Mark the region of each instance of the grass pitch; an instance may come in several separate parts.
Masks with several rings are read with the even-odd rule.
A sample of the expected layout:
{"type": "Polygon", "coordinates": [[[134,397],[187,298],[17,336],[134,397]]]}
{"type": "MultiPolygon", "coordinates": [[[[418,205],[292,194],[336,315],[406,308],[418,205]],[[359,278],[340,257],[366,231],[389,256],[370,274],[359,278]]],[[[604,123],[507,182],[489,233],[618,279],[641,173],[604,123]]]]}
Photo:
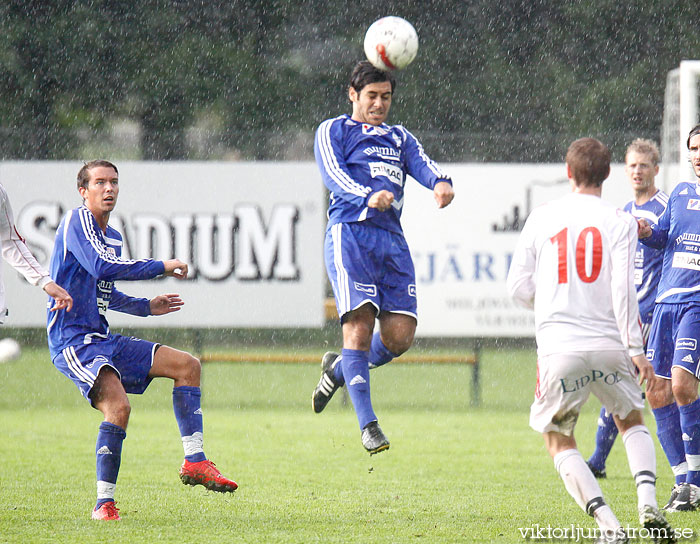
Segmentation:
{"type": "MultiPolygon", "coordinates": [[[[102,416],[84,401],[76,388],[52,367],[46,350],[25,350],[20,360],[0,366],[2,439],[0,445],[0,542],[64,543],[110,541],[128,543],[187,542],[309,543],[314,542],[488,542],[523,543],[522,527],[596,527],[571,500],[546,453],[540,436],[528,427],[528,410],[534,386],[535,358],[531,350],[484,350],[482,360],[482,406],[470,406],[471,367],[460,365],[388,365],[371,373],[375,409],[392,448],[371,458],[363,449],[354,412],[339,392],[322,415],[311,413],[310,397],[319,375],[318,365],[297,364],[206,363],[203,375],[203,401],[206,453],[225,474],[240,483],[237,493],[222,495],[182,485],[177,474],[184,453],[171,409],[170,380],[155,380],[143,396],[131,396],[132,411],[116,495],[122,523],[102,523],[89,520],[95,494],[95,436],[102,416]]],[[[624,525],[636,526],[636,495],[619,439],[608,462],[608,479],[602,482],[603,492],[624,525]]],[[[592,398],[580,420],[577,435],[584,456],[590,454],[599,404],[592,398]]],[[[661,450],[657,446],[659,502],[666,503],[673,478],[661,450]]],[[[674,526],[700,531],[700,514],[671,515],[674,526]]],[[[647,422],[654,432],[654,420],[648,413],[647,422]]]]}

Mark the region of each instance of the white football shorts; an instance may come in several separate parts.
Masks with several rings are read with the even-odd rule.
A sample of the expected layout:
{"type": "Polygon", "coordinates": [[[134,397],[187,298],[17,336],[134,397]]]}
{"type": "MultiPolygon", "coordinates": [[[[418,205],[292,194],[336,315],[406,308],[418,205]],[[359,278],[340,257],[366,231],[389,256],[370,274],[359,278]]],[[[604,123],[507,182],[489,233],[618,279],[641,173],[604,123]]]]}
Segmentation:
{"type": "Polygon", "coordinates": [[[633,410],[642,410],[644,406],[642,391],[637,380],[636,370],[627,352],[621,351],[601,351],[558,353],[542,357],[537,361],[538,375],[534,401],[530,413],[530,426],[540,433],[555,431],[571,437],[582,406],[592,392],[601,401],[607,412],[623,419],[633,410]]]}

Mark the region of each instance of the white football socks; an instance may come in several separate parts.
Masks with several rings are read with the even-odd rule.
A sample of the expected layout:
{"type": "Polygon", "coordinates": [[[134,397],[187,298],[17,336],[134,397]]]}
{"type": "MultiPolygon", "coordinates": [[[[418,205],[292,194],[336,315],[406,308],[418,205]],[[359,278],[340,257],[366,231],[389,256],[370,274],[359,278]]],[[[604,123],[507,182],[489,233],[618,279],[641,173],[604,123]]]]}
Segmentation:
{"type": "Polygon", "coordinates": [[[622,437],[626,452],[630,469],[637,487],[638,503],[638,508],[649,505],[657,507],[655,482],[656,478],[656,465],[654,444],[648,429],[643,425],[637,425],[628,429],[622,437]]]}
{"type": "Polygon", "coordinates": [[[616,531],[621,525],[609,506],[604,502],[601,489],[582,456],[577,449],[570,449],[557,453],[553,459],[557,471],[562,479],[567,490],[581,508],[588,514],[594,517],[600,528],[604,531],[616,531]]]}

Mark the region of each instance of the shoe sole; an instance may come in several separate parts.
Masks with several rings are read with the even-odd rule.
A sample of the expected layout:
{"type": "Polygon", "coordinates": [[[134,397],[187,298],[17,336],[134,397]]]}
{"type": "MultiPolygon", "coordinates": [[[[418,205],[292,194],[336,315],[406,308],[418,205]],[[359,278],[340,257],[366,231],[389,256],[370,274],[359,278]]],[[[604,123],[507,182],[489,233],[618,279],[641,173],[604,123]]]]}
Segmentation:
{"type": "Polygon", "coordinates": [[[381,452],[389,449],[390,445],[390,444],[387,443],[382,445],[375,449],[371,450],[366,450],[369,452],[370,456],[381,452]]]}
{"type": "Polygon", "coordinates": [[[694,506],[689,504],[683,504],[676,507],[663,508],[662,510],[669,513],[686,512],[696,511],[697,507],[694,506]]]}
{"type": "Polygon", "coordinates": [[[640,519],[641,525],[646,529],[650,531],[655,530],[662,530],[668,536],[665,538],[660,538],[653,540],[659,544],[672,544],[676,542],[674,535],[674,530],[666,519],[660,516],[659,517],[653,516],[643,520],[640,519]]]}
{"type": "Polygon", "coordinates": [[[227,492],[234,493],[239,486],[234,487],[227,485],[222,484],[218,484],[214,482],[206,483],[202,482],[194,477],[189,475],[181,474],[180,478],[183,484],[192,486],[201,485],[210,491],[225,493],[227,492]]]}

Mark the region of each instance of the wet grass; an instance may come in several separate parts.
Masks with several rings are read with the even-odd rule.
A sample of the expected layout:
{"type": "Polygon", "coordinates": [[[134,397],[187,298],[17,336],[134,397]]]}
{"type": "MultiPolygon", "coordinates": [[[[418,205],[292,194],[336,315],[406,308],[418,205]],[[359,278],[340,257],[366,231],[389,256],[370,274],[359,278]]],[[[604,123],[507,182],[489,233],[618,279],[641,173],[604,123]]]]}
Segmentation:
{"type": "MultiPolygon", "coordinates": [[[[371,457],[363,451],[353,410],[338,398],[319,416],[310,411],[310,394],[318,378],[318,365],[302,364],[207,363],[203,371],[205,450],[223,472],[237,480],[241,488],[233,495],[221,495],[182,485],[176,473],[182,460],[182,448],[170,406],[170,384],[166,379],[154,382],[144,396],[131,396],[133,408],[116,496],[124,520],[120,523],[97,523],[88,519],[95,495],[94,442],[101,415],[87,406],[75,387],[53,368],[44,349],[27,349],[19,361],[0,366],[0,417],[3,438],[0,442],[0,542],[33,542],[60,543],[114,541],[129,543],[178,542],[299,542],[523,542],[519,527],[594,527],[594,523],[571,501],[545,452],[541,438],[528,427],[528,411],[534,383],[534,356],[530,350],[483,350],[480,408],[470,403],[471,368],[466,365],[393,364],[371,373],[375,408],[392,445],[390,451],[371,457]]],[[[603,490],[623,523],[635,525],[636,497],[621,443],[613,449],[603,490]]],[[[593,401],[580,419],[578,437],[584,454],[591,450],[598,405],[593,401]]],[[[659,500],[665,501],[673,479],[659,449],[659,500]]],[[[697,513],[673,516],[675,525],[700,530],[697,513]]]]}

